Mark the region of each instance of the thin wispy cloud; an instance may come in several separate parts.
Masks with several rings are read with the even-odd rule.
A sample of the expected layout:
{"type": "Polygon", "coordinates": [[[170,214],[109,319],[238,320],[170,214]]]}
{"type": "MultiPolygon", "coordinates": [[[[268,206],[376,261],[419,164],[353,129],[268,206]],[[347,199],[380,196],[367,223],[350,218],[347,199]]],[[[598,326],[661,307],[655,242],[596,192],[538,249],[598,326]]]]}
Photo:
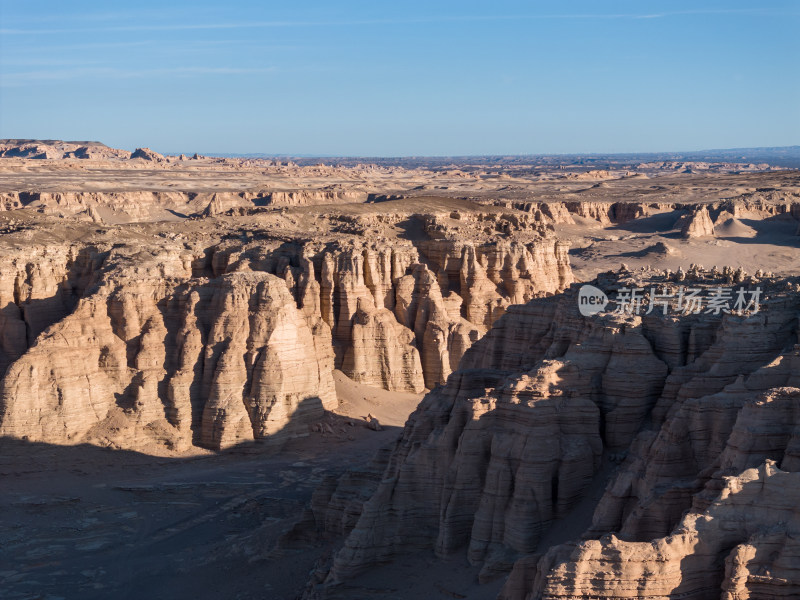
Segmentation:
{"type": "Polygon", "coordinates": [[[143,9],[87,13],[71,13],[39,12],[33,16],[22,16],[17,18],[22,22],[31,22],[39,24],[46,22],[64,23],[69,22],[92,22],[97,23],[129,20],[134,19],[151,19],[155,20],[168,18],[175,19],[185,18],[189,13],[196,17],[200,13],[212,14],[210,10],[202,10],[195,6],[190,13],[183,9],[171,9],[164,7],[157,9],[143,9]]]}
{"type": "Polygon", "coordinates": [[[0,81],[0,87],[14,87],[36,83],[49,83],[87,78],[92,79],[129,79],[166,76],[175,77],[185,77],[214,75],[225,76],[247,75],[272,73],[278,70],[274,67],[257,68],[225,67],[188,66],[184,67],[144,69],[125,69],[110,67],[101,67],[97,68],[89,67],[29,71],[4,74],[0,81]]]}
{"type": "MultiPolygon", "coordinates": [[[[65,52],[77,50],[88,50],[137,48],[152,49],[156,52],[173,52],[177,51],[190,52],[212,51],[221,47],[230,47],[240,50],[251,48],[263,51],[270,50],[297,50],[310,47],[308,45],[288,44],[266,44],[249,39],[240,39],[212,40],[187,40],[175,41],[152,39],[121,40],[105,42],[101,41],[91,41],[76,43],[46,45],[23,48],[26,56],[34,53],[51,55],[58,52],[65,52]]],[[[7,57],[10,52],[0,56],[0,64],[11,64],[7,57]]],[[[40,59],[44,62],[48,59],[40,59]]]]}
{"type": "Polygon", "coordinates": [[[218,23],[177,23],[130,25],[118,25],[95,27],[32,29],[24,28],[0,28],[0,35],[36,35],[70,33],[168,31],[248,29],[315,27],[344,27],[398,25],[493,21],[542,20],[624,20],[653,19],[684,16],[719,15],[745,15],[771,17],[782,16],[800,16],[800,13],[785,13],[763,9],[711,9],[707,10],[668,11],[655,13],[581,14],[552,14],[433,16],[406,18],[316,21],[257,21],[218,23]]]}
{"type": "Polygon", "coordinates": [[[4,67],[75,67],[79,66],[84,67],[102,64],[102,61],[95,61],[83,59],[55,58],[31,58],[27,57],[19,58],[9,58],[4,56],[0,58],[0,64],[4,67]]]}

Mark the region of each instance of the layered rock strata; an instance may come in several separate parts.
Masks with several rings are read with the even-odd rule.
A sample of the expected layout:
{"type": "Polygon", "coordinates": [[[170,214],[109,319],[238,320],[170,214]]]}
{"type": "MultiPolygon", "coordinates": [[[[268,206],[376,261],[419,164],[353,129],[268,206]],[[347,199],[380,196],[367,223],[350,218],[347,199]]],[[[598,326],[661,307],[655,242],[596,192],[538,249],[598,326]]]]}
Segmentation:
{"type": "MultiPolygon", "coordinates": [[[[283,207],[367,202],[369,196],[367,192],[353,190],[303,189],[287,191],[257,188],[239,191],[225,190],[210,192],[133,190],[129,191],[23,191],[3,192],[0,210],[12,210],[20,208],[29,208],[45,214],[67,215],[96,221],[124,219],[128,221],[145,222],[159,217],[163,211],[171,211],[179,217],[201,216],[208,217],[223,214],[233,210],[243,210],[256,207],[283,207]]],[[[155,157],[147,158],[143,155],[139,159],[157,162],[164,159],[155,157]]]]}
{"type": "Polygon", "coordinates": [[[520,585],[523,573],[514,573],[501,598],[540,598],[550,600],[565,598],[649,598],[660,600],[676,598],[721,598],[725,600],[737,600],[745,598],[792,598],[800,595],[800,544],[796,541],[800,530],[800,473],[778,469],[774,460],[768,459],[759,466],[745,469],[737,475],[726,477],[722,489],[705,511],[687,514],[670,535],[645,542],[624,541],[612,533],[596,540],[555,547],[539,561],[532,584],[520,585]]]}
{"type": "Polygon", "coordinates": [[[311,243],[282,245],[270,250],[261,245],[221,247],[211,260],[214,274],[230,269],[264,270],[283,277],[301,309],[318,315],[331,328],[337,367],[357,382],[392,390],[418,392],[444,382],[458,364],[465,351],[505,312],[507,306],[562,289],[572,280],[566,246],[550,237],[530,242],[502,242],[479,244],[439,239],[416,243],[397,241],[386,247],[354,240],[322,246],[311,243]]]}
{"type": "Polygon", "coordinates": [[[550,238],[494,244],[432,240],[424,244],[398,240],[382,246],[351,236],[324,243],[293,240],[228,241],[208,247],[174,245],[165,240],[149,251],[121,244],[98,247],[77,244],[5,253],[0,287],[0,368],[0,434],[56,443],[92,442],[129,448],[182,450],[192,445],[221,449],[245,441],[271,439],[302,429],[325,410],[337,406],[331,370],[338,367],[357,382],[398,391],[420,392],[444,382],[470,347],[511,303],[557,291],[572,280],[565,247],[550,238]]]}
{"type": "Polygon", "coordinates": [[[686,216],[681,222],[681,234],[683,238],[709,237],[714,235],[714,224],[707,208],[704,206],[698,209],[691,214],[686,216]]]}
{"type": "MultiPolygon", "coordinates": [[[[243,441],[268,438],[307,413],[318,417],[324,408],[335,407],[329,330],[302,316],[282,280],[266,273],[232,273],[210,280],[191,280],[192,256],[165,252],[148,258],[147,264],[119,265],[80,300],[70,314],[49,326],[8,369],[0,385],[1,434],[54,443],[97,442],[136,448],[155,443],[179,450],[194,442],[207,447],[222,448],[243,441]]],[[[112,254],[108,260],[121,262],[142,257],[122,257],[112,254]]]]}
{"type": "MultiPolygon", "coordinates": [[[[510,307],[481,340],[472,346],[446,384],[429,393],[409,420],[370,499],[362,504],[361,514],[332,563],[327,585],[351,578],[370,566],[417,548],[431,548],[442,557],[466,549],[471,562],[481,565],[484,578],[516,567],[504,593],[507,598],[573,597],[635,597],[635,591],[605,592],[600,587],[563,587],[580,572],[587,582],[598,580],[598,566],[564,550],[549,562],[539,562],[540,543],[551,526],[568,515],[596,481],[603,457],[619,460],[626,457],[597,507],[587,535],[595,539],[613,531],[621,539],[646,543],[670,534],[687,510],[702,516],[725,488],[725,477],[735,477],[774,458],[783,470],[794,470],[795,393],[774,391],[782,386],[797,385],[797,333],[800,307],[796,280],[761,280],[767,298],[759,312],[740,314],[649,315],[607,314],[584,318],[578,313],[575,292],[510,307]],[[573,571],[559,579],[556,571],[568,556],[577,563],[573,571]],[[758,416],[753,408],[768,402],[777,407],[770,417],[758,416]]],[[[627,274],[602,279],[604,290],[650,283],[661,286],[665,280],[638,281],[627,274]]],[[[714,554],[714,588],[719,598],[725,555],[714,554]]],[[[697,271],[691,284],[713,288],[719,276],[697,271]]],[[[663,567],[679,574],[684,556],[674,555],[663,567]]],[[[316,506],[318,523],[326,523],[326,509],[316,506]]],[[[737,544],[760,534],[757,524],[737,544]]],[[[618,559],[621,579],[627,566],[622,557],[618,559]]],[[[742,549],[743,557],[763,551],[742,549]]],[[[712,567],[700,561],[698,572],[712,567]]],[[[325,592],[319,585],[309,597],[325,592]]],[[[609,556],[619,557],[612,544],[609,556]]],[[[720,552],[731,550],[722,542],[720,552]]]]}
{"type": "Polygon", "coordinates": [[[747,215],[760,219],[772,217],[800,218],[800,200],[796,193],[785,193],[769,196],[748,194],[728,200],[703,203],[687,202],[652,202],[632,200],[628,201],[531,201],[493,200],[492,204],[518,210],[530,214],[533,222],[549,225],[568,225],[576,223],[575,217],[595,221],[604,227],[622,224],[660,214],[675,213],[675,225],[685,239],[714,235],[714,223],[722,223],[726,218],[737,218],[747,215]]]}

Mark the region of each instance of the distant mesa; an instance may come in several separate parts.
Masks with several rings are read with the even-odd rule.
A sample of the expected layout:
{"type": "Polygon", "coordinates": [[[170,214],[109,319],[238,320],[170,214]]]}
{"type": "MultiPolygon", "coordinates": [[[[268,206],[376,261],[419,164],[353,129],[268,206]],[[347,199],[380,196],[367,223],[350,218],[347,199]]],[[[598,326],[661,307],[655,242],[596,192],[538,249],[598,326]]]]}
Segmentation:
{"type": "Polygon", "coordinates": [[[131,159],[142,159],[150,161],[159,162],[164,161],[164,156],[148,148],[138,148],[131,154],[131,159]]]}
{"type": "Polygon", "coordinates": [[[596,170],[591,170],[581,173],[569,173],[564,176],[565,179],[582,180],[598,180],[607,179],[615,177],[613,174],[606,170],[602,170],[594,169],[596,170]]]}
{"type": "Polygon", "coordinates": [[[109,147],[97,141],[73,141],[22,139],[1,139],[0,144],[0,158],[16,158],[44,160],[49,159],[53,160],[66,159],[82,159],[99,160],[119,158],[126,159],[130,157],[129,151],[109,147]]]}

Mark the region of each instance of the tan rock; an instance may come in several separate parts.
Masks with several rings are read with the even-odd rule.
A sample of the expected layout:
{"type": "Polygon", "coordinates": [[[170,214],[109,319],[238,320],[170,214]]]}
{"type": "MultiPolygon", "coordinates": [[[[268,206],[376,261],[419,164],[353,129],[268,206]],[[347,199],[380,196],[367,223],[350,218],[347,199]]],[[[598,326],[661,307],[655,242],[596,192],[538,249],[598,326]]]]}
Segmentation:
{"type": "Polygon", "coordinates": [[[714,225],[706,206],[702,206],[696,210],[692,214],[685,218],[681,224],[681,236],[684,238],[693,238],[714,236],[714,225]]]}
{"type": "MultiPolygon", "coordinates": [[[[715,473],[736,475],[772,456],[785,455],[788,467],[800,452],[794,439],[796,398],[770,403],[773,417],[763,418],[738,412],[758,391],[797,381],[793,375],[797,352],[774,362],[797,326],[797,297],[777,294],[761,314],[746,318],[699,316],[678,321],[671,317],[578,316],[574,295],[513,305],[467,353],[446,384],[429,393],[409,420],[384,476],[334,560],[328,584],[344,580],[411,548],[429,547],[444,557],[466,548],[471,562],[482,566],[482,578],[509,570],[516,559],[523,559],[518,569],[533,567],[525,556],[536,552],[546,531],[580,502],[597,473],[604,447],[610,456],[629,456],[597,509],[592,536],[615,530],[630,539],[647,540],[667,534],[687,509],[705,510],[720,481],[715,473]],[[736,373],[753,373],[745,383],[737,382],[736,373]]],[[[527,598],[536,574],[517,572],[512,579],[513,597],[527,598]]],[[[681,560],[672,567],[679,575],[681,560]]]]}
{"type": "Polygon", "coordinates": [[[131,159],[141,159],[149,161],[164,161],[164,156],[148,148],[137,148],[130,156],[131,159]]]}
{"type": "Polygon", "coordinates": [[[217,449],[241,441],[266,438],[285,429],[295,421],[303,423],[335,403],[330,345],[315,346],[314,335],[280,278],[261,273],[227,275],[208,285],[198,284],[181,293],[174,284],[192,275],[179,255],[164,254],[145,270],[140,265],[116,274],[92,296],[80,300],[76,310],[51,327],[10,368],[0,386],[3,419],[0,431],[6,435],[64,443],[93,441],[134,448],[155,444],[179,449],[196,441],[217,449]],[[172,342],[159,302],[176,306],[166,312],[170,327],[177,325],[176,336],[172,342]],[[166,349],[175,343],[177,359],[167,359],[166,349]],[[161,398],[161,381],[166,383],[166,398],[161,398]],[[200,415],[192,407],[203,406],[200,415]],[[316,353],[321,346],[327,353],[316,353]]]}
{"type": "Polygon", "coordinates": [[[611,535],[573,545],[553,548],[539,561],[536,580],[526,594],[507,595],[503,598],[649,598],[665,600],[676,597],[719,597],[729,600],[757,597],[789,597],[800,594],[800,544],[796,540],[800,527],[800,512],[797,507],[800,494],[800,473],[779,470],[771,459],[727,479],[717,498],[704,512],[686,515],[670,536],[646,542],[627,542],[611,535]]]}

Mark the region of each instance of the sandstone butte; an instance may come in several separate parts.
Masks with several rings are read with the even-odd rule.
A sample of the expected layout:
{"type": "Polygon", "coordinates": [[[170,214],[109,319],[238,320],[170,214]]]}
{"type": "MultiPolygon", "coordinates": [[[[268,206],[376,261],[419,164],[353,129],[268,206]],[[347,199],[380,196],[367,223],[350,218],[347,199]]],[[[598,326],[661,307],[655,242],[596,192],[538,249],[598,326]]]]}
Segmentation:
{"type": "Polygon", "coordinates": [[[800,598],[800,286],[797,242],[800,196],[796,172],[759,173],[756,186],[741,184],[741,165],[693,165],[708,174],[692,179],[696,197],[683,199],[686,164],[662,162],[629,167],[559,173],[542,166],[510,176],[490,170],[362,165],[334,167],[265,160],[168,157],[143,148],[129,154],[96,143],[6,140],[0,148],[0,305],[0,436],[59,445],[91,444],[169,456],[203,448],[219,451],[253,441],[280,443],[304,434],[338,405],[334,369],[356,383],[393,392],[427,393],[392,446],[377,453],[362,470],[326,478],[281,544],[303,537],[335,548],[310,576],[304,598],[336,598],[343,585],[376,566],[424,549],[443,559],[464,555],[485,583],[504,578],[500,600],[628,598],[800,598]],[[577,278],[611,293],[624,288],[761,286],[761,310],[738,314],[579,314],[577,278]],[[83,173],[85,164],[111,165],[122,183],[83,173]],[[760,253],[776,257],[762,269],[743,268],[760,253]],[[736,266],[707,269],[693,263],[698,257],[736,266]]]}

